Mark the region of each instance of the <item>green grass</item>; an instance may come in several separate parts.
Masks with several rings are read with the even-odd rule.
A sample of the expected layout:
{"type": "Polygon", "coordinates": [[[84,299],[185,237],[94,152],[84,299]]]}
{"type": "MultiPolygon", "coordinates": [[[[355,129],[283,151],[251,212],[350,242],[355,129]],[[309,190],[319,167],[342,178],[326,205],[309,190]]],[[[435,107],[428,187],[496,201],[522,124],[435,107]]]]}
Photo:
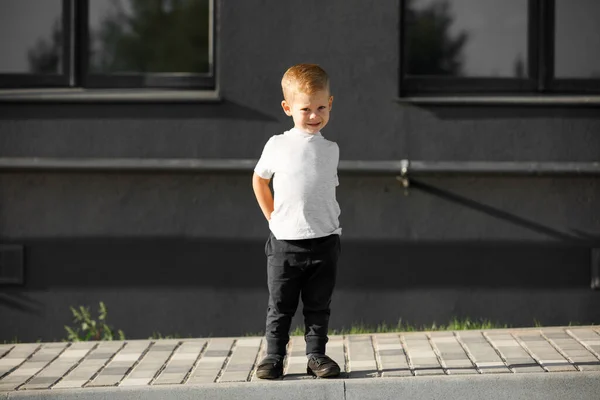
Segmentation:
{"type": "Polygon", "coordinates": [[[161,333],[157,331],[156,331],[152,333],[152,335],[147,339],[152,340],[173,339],[189,339],[194,337],[190,333],[186,336],[181,335],[177,333],[164,335],[161,333]]]}
{"type": "MultiPolygon", "coordinates": [[[[404,323],[401,319],[394,325],[389,325],[385,323],[379,324],[375,326],[362,323],[357,323],[348,328],[342,327],[342,329],[330,329],[329,335],[367,334],[374,333],[412,332],[429,331],[481,330],[512,328],[506,324],[502,324],[485,319],[473,320],[469,318],[461,319],[453,318],[446,324],[436,324],[435,322],[429,325],[425,325],[417,326],[404,323]]],[[[148,339],[152,340],[169,339],[183,339],[195,337],[190,334],[186,336],[178,334],[171,334],[165,335],[155,331],[148,339]]],[[[304,336],[304,327],[297,327],[289,333],[292,336],[304,336]]],[[[2,344],[17,344],[21,342],[16,336],[12,339],[4,340],[2,344]]],[[[265,332],[251,332],[242,335],[248,337],[263,336],[265,332]]],[[[542,324],[538,319],[534,319],[532,326],[538,328],[543,328],[542,324]]],[[[580,322],[569,322],[568,326],[581,326],[580,322]]],[[[594,326],[594,323],[588,323],[584,324],[594,326]]],[[[212,337],[210,333],[208,336],[204,335],[201,337],[212,337]]],[[[40,338],[36,342],[41,343],[40,338]]]]}
{"type": "MultiPolygon", "coordinates": [[[[454,318],[447,323],[438,325],[435,322],[430,325],[425,325],[417,326],[403,323],[400,319],[396,325],[389,325],[385,323],[379,324],[375,326],[358,323],[347,328],[329,330],[330,335],[358,334],[379,333],[404,332],[431,331],[477,330],[490,329],[499,329],[510,328],[505,324],[500,324],[486,319],[478,320],[472,320],[469,318],[462,319],[454,318]]],[[[304,327],[297,327],[289,334],[293,336],[304,336],[304,327]]]]}

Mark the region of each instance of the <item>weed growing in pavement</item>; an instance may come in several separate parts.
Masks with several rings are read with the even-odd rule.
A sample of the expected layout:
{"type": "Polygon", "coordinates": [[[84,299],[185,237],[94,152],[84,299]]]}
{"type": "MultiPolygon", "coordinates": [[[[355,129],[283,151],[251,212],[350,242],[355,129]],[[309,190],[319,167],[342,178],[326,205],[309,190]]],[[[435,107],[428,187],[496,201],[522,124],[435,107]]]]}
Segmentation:
{"type": "Polygon", "coordinates": [[[125,340],[125,335],[122,330],[118,330],[115,337],[112,327],[106,323],[107,311],[105,304],[101,301],[99,304],[98,321],[92,318],[89,307],[79,306],[79,308],[70,307],[72,313],[74,318],[73,322],[78,325],[74,327],[64,326],[68,334],[66,341],[98,341],[125,340]]]}

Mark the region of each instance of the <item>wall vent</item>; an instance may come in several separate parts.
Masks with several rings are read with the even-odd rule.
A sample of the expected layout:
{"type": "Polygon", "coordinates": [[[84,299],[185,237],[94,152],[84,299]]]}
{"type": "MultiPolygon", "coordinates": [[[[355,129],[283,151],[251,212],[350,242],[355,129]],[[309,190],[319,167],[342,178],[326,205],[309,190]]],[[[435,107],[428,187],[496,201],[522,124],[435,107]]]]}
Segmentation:
{"type": "Polygon", "coordinates": [[[0,284],[21,285],[24,283],[24,254],[22,245],[6,244],[0,244],[0,284]]]}

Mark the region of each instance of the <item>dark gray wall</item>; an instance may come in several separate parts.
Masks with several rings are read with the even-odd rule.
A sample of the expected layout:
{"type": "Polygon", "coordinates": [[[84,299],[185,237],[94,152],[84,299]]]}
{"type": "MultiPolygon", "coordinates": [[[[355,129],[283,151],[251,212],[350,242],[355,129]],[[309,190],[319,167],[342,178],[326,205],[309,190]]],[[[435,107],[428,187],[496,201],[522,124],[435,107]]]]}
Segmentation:
{"type": "MultiPolygon", "coordinates": [[[[600,112],[597,108],[523,107],[421,107],[398,104],[398,5],[394,2],[332,1],[303,3],[303,7],[291,2],[264,3],[220,1],[217,71],[222,104],[0,104],[0,156],[52,157],[257,158],[268,137],[292,126],[281,111],[279,79],[287,67],[298,62],[318,62],[331,74],[334,108],[325,136],[340,143],[342,160],[382,160],[408,158],[420,160],[553,161],[597,161],[600,157],[600,112]]],[[[253,196],[248,174],[79,173],[0,173],[0,242],[25,244],[26,285],[0,288],[0,340],[50,340],[65,337],[63,325],[71,323],[69,305],[107,303],[110,322],[131,337],[147,337],[153,333],[189,335],[238,335],[262,330],[267,297],[263,249],[268,229],[253,196]]],[[[556,324],[600,322],[600,292],[590,291],[590,247],[600,247],[600,181],[596,178],[433,177],[416,180],[406,194],[393,177],[342,175],[337,197],[342,208],[343,246],[339,282],[333,306],[332,327],[337,328],[359,321],[371,324],[383,322],[444,323],[451,317],[486,318],[511,325],[556,324]]]]}

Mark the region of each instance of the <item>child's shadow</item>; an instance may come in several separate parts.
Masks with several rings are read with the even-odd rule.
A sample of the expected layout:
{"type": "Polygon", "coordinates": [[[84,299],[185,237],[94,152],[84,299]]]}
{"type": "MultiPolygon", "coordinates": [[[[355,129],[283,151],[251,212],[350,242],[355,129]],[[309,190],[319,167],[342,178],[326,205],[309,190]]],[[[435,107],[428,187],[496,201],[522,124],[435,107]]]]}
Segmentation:
{"type": "MultiPolygon", "coordinates": [[[[286,374],[283,376],[283,380],[304,380],[321,379],[330,380],[341,379],[356,378],[367,377],[371,377],[374,375],[363,375],[361,370],[360,374],[364,376],[360,376],[351,374],[347,372],[341,372],[339,376],[331,378],[319,378],[309,375],[305,373],[296,373],[286,374]]],[[[371,373],[377,374],[377,371],[363,371],[366,373],[373,372],[371,373]]]]}

